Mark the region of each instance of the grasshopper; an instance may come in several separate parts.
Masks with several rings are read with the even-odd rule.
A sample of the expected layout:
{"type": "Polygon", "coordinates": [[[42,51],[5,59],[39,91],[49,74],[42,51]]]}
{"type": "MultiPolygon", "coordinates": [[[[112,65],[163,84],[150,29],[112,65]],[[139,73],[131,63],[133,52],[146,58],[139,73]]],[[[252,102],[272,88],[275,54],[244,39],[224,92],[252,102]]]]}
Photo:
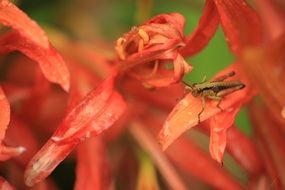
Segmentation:
{"type": "Polygon", "coordinates": [[[186,86],[186,91],[191,92],[191,94],[195,97],[201,96],[202,105],[202,109],[201,110],[198,114],[198,123],[200,123],[200,117],[204,110],[206,105],[205,103],[207,98],[211,100],[215,100],[218,101],[217,106],[222,112],[223,110],[220,106],[221,100],[222,102],[223,97],[236,91],[244,88],[245,84],[237,80],[235,81],[225,81],[226,79],[235,75],[235,71],[232,71],[211,81],[207,81],[205,76],[202,81],[202,82],[198,83],[188,84],[184,82],[184,83],[187,87],[186,86]]]}

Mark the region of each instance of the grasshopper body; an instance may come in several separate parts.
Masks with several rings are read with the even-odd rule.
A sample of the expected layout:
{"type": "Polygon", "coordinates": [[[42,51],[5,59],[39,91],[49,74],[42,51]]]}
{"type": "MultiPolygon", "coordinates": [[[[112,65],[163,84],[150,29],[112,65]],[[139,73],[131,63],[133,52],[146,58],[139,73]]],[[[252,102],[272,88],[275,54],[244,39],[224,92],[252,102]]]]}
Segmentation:
{"type": "Polygon", "coordinates": [[[206,81],[206,80],[205,76],[201,83],[185,84],[187,85],[187,90],[195,97],[199,97],[200,95],[202,102],[202,110],[199,112],[198,117],[198,123],[200,123],[200,116],[203,112],[205,108],[205,104],[206,98],[218,101],[217,107],[222,110],[220,106],[221,101],[223,97],[245,87],[245,85],[241,82],[237,80],[235,81],[223,81],[230,77],[234,76],[235,74],[234,72],[230,72],[227,74],[222,76],[211,81],[206,81]]]}

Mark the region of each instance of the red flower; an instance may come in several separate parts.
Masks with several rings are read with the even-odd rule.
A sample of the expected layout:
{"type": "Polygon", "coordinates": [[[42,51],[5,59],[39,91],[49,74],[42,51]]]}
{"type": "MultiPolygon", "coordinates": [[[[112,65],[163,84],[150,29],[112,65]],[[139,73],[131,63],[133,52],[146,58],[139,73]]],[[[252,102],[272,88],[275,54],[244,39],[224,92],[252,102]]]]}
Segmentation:
{"type": "Polygon", "coordinates": [[[123,71],[130,69],[127,74],[143,82],[144,85],[150,87],[158,87],[167,86],[180,80],[183,76],[183,75],[191,70],[191,66],[189,66],[179,52],[181,47],[185,46],[183,33],[184,23],[184,17],[177,13],[173,13],[168,15],[166,14],[160,15],[153,18],[144,24],[138,27],[133,27],[131,31],[127,33],[122,37],[117,40],[116,47],[117,53],[121,61],[119,63],[119,69],[123,71]],[[168,66],[169,64],[173,64],[173,66],[168,66]],[[167,70],[167,66],[171,68],[167,70]]]}
{"type": "MultiPolygon", "coordinates": [[[[255,11],[250,8],[244,0],[206,0],[204,10],[197,27],[192,34],[184,35],[184,17],[177,13],[158,15],[141,25],[132,29],[117,40],[115,47],[118,57],[110,57],[109,44],[96,39],[95,44],[76,42],[54,29],[50,35],[61,54],[51,45],[42,29],[23,12],[7,0],[1,0],[0,5],[0,22],[11,29],[0,34],[0,53],[4,55],[13,51],[20,51],[23,55],[19,54],[9,57],[9,68],[4,71],[5,77],[1,76],[0,99],[0,160],[4,161],[11,158],[10,162],[6,162],[3,172],[12,185],[19,189],[26,189],[30,186],[39,189],[56,189],[57,185],[52,178],[46,179],[57,166],[66,159],[76,162],[76,180],[73,189],[108,189],[112,188],[131,189],[159,188],[184,189],[201,189],[205,186],[219,189],[266,188],[272,178],[277,180],[273,184],[276,189],[284,187],[284,165],[281,158],[285,158],[282,146],[285,142],[281,139],[284,121],[284,91],[281,87],[283,80],[282,70],[284,43],[285,39],[281,32],[269,35],[270,48],[263,47],[261,23],[255,11]],[[218,107],[215,101],[207,100],[205,110],[200,114],[202,106],[200,97],[194,97],[191,93],[187,94],[178,102],[184,91],[185,86],[179,81],[193,68],[184,59],[200,52],[214,35],[219,24],[221,24],[231,51],[236,57],[235,62],[216,75],[214,79],[232,70],[237,74],[230,79],[240,81],[247,86],[224,97],[218,107]],[[255,125],[254,137],[257,141],[253,141],[233,126],[236,115],[258,92],[267,107],[250,103],[251,116],[255,125]],[[226,150],[245,172],[249,183],[242,183],[224,168],[219,166],[226,150]],[[205,135],[209,136],[209,154],[203,151],[205,135]],[[165,151],[161,150],[156,138],[159,133],[159,141],[165,151]],[[190,128],[194,128],[187,135],[179,137],[190,128]],[[40,67],[34,67],[37,62],[40,67]],[[74,149],[77,154],[71,154],[74,149]],[[19,155],[25,150],[25,154],[19,155]]],[[[72,25],[81,30],[84,23],[76,23],[80,9],[76,9],[72,25]]],[[[0,178],[1,188],[12,189],[5,179],[0,178]]],[[[6,64],[7,59],[0,62],[6,64]]],[[[280,15],[270,14],[279,18],[280,15]]]]}

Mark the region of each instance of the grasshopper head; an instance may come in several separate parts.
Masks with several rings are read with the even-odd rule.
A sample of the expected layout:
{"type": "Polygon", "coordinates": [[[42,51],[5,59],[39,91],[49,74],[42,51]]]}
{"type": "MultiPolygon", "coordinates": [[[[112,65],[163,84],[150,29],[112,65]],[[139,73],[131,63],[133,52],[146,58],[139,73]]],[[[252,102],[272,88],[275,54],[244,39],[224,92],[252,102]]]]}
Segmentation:
{"type": "Polygon", "coordinates": [[[192,96],[197,97],[201,94],[196,90],[195,91],[192,87],[191,95],[192,93],[192,96]]]}

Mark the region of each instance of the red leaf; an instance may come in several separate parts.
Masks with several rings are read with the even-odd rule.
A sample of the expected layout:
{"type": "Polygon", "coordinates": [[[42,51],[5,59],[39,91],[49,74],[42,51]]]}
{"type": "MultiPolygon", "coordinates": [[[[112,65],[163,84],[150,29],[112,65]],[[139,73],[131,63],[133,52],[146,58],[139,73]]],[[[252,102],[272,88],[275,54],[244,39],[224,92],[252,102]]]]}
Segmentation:
{"type": "Polygon", "coordinates": [[[111,186],[110,173],[106,155],[105,147],[102,141],[98,138],[90,138],[83,143],[79,145],[77,153],[76,179],[74,190],[80,190],[82,189],[87,190],[105,190],[110,189],[111,186]]]}
{"type": "Polygon", "coordinates": [[[42,48],[49,48],[49,43],[47,38],[43,30],[38,26],[36,22],[30,19],[25,13],[20,10],[13,4],[8,1],[10,0],[1,0],[0,3],[0,23],[11,27],[18,32],[24,37],[28,39],[42,48]]]}
{"type": "Polygon", "coordinates": [[[220,16],[220,20],[228,42],[231,49],[234,54],[240,55],[242,51],[245,47],[251,46],[260,45],[262,38],[262,30],[260,21],[257,15],[254,10],[249,7],[245,0],[213,0],[216,5],[216,7],[220,16]]]}
{"type": "Polygon", "coordinates": [[[183,48],[181,52],[183,56],[190,56],[195,54],[202,50],[208,43],[211,39],[215,33],[217,29],[219,23],[219,19],[216,8],[212,0],[206,0],[204,11],[201,18],[200,19],[198,26],[193,33],[186,38],[186,46],[184,47],[183,48]]]}
{"type": "Polygon", "coordinates": [[[27,185],[31,186],[47,177],[60,162],[73,150],[76,145],[91,135],[97,135],[111,126],[124,112],[126,105],[120,94],[113,90],[113,86],[115,74],[107,79],[96,89],[91,92],[81,100],[81,102],[69,112],[53,136],[31,160],[26,170],[25,179],[27,185]]]}
{"type": "Polygon", "coordinates": [[[27,56],[31,59],[39,63],[39,65],[44,75],[49,81],[57,83],[62,86],[65,91],[69,90],[70,83],[70,79],[69,72],[66,66],[64,61],[57,51],[56,51],[50,44],[48,48],[43,48],[35,43],[24,37],[15,32],[8,32],[0,37],[0,54],[5,54],[17,50],[21,52],[27,56]]]}

